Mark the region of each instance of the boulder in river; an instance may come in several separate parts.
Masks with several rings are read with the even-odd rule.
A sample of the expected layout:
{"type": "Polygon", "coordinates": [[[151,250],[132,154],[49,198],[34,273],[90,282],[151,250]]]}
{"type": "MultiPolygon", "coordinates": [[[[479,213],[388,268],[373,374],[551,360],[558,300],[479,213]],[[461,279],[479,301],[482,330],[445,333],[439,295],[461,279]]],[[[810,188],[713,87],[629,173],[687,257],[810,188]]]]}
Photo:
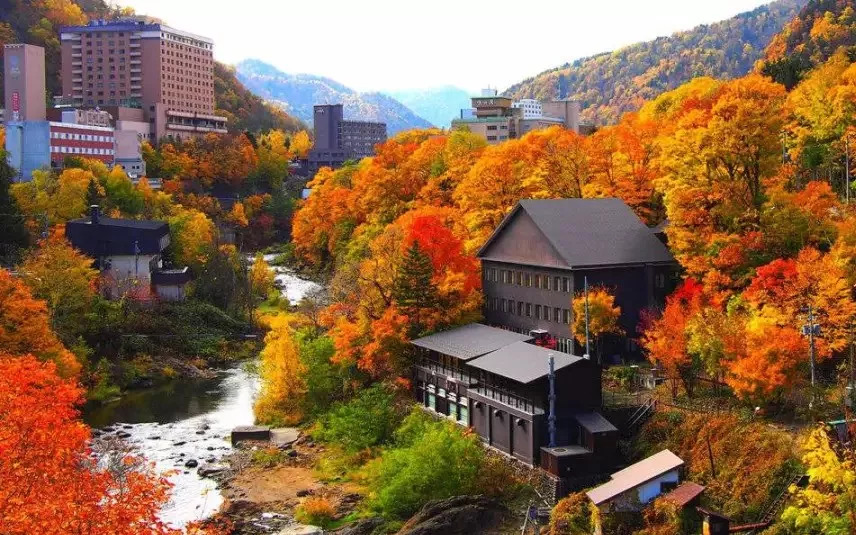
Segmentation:
{"type": "Polygon", "coordinates": [[[324,532],[322,528],[315,526],[298,524],[293,526],[287,527],[281,530],[277,535],[323,535],[324,532]]]}
{"type": "Polygon", "coordinates": [[[465,535],[493,533],[496,526],[502,519],[507,510],[499,502],[484,496],[462,496],[429,502],[401,528],[397,535],[465,535]]]}
{"type": "Polygon", "coordinates": [[[190,459],[185,462],[185,467],[190,468],[194,468],[198,466],[198,461],[194,459],[190,459]]]}
{"type": "Polygon", "coordinates": [[[217,474],[223,472],[226,468],[225,466],[213,464],[204,464],[198,468],[197,472],[200,477],[210,477],[217,474]]]}
{"type": "Polygon", "coordinates": [[[269,441],[271,437],[271,431],[269,427],[261,426],[240,426],[233,429],[231,433],[231,441],[233,445],[237,445],[239,442],[248,440],[269,441]]]}
{"type": "Polygon", "coordinates": [[[332,532],[333,535],[373,535],[376,529],[385,523],[380,517],[374,517],[361,520],[332,532]]]}

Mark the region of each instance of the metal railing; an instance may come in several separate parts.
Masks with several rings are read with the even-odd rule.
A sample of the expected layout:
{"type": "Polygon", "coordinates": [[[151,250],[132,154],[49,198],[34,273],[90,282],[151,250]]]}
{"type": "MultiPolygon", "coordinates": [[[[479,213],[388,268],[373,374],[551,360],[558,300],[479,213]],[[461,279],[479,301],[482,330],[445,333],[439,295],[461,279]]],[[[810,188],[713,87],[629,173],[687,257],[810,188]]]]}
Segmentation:
{"type": "Polygon", "coordinates": [[[530,399],[514,394],[503,389],[499,389],[489,385],[481,385],[474,390],[485,397],[528,413],[534,413],[537,411],[543,411],[543,408],[536,404],[530,399]]]}
{"type": "Polygon", "coordinates": [[[460,368],[447,367],[435,361],[426,358],[422,358],[419,363],[418,366],[428,371],[445,377],[459,380],[468,385],[476,383],[476,379],[467,372],[460,368]]]}

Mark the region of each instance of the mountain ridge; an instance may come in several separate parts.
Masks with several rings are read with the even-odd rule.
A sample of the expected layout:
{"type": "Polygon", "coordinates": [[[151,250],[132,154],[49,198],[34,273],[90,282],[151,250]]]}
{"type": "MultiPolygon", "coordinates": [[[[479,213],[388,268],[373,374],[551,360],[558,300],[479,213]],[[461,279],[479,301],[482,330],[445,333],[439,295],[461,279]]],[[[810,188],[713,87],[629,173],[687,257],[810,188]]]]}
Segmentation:
{"type": "Polygon", "coordinates": [[[734,78],[752,71],[757,61],[762,58],[768,44],[809,0],[778,0],[722,21],[697,26],[689,30],[575,60],[512,85],[503,93],[514,98],[569,98],[582,101],[582,120],[596,124],[614,123],[624,112],[636,110],[646,101],[695,77],[707,75],[718,78],[734,78]]]}
{"type": "Polygon", "coordinates": [[[293,74],[282,71],[270,64],[258,59],[248,58],[235,65],[237,77],[247,88],[261,98],[280,105],[288,112],[307,123],[311,123],[314,104],[344,104],[345,119],[378,121],[385,122],[389,133],[394,134],[403,130],[430,127],[431,123],[418,115],[402,103],[387,94],[379,92],[358,92],[331,78],[305,73],[293,74]]]}

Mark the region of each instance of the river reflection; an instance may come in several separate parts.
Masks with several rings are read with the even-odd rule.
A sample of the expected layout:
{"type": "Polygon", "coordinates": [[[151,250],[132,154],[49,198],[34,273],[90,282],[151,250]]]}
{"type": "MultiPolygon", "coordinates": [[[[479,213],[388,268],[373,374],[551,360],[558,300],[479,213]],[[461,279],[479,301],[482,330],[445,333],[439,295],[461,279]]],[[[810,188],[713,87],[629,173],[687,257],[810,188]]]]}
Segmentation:
{"type": "Polygon", "coordinates": [[[225,396],[222,373],[217,378],[190,380],[192,379],[175,380],[154,388],[129,392],[116,402],[100,405],[89,405],[84,412],[84,419],[92,428],[98,428],[118,422],[129,423],[157,422],[169,423],[196,416],[215,409],[225,396]]]}

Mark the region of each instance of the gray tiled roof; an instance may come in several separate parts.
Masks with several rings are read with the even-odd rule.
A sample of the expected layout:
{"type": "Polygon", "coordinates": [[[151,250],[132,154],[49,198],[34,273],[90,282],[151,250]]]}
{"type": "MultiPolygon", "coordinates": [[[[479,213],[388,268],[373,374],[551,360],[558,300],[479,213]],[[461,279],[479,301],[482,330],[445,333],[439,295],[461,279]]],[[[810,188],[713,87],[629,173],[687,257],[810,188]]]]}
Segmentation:
{"type": "Polygon", "coordinates": [[[522,199],[478,253],[481,258],[488,246],[519,209],[524,210],[570,268],[574,268],[651,263],[666,263],[675,261],[667,248],[622,200],[614,198],[598,199],[522,199]]]}
{"type": "Polygon", "coordinates": [[[574,417],[580,425],[591,433],[618,432],[617,428],[599,413],[594,412],[575,413],[574,417]]]}
{"type": "Polygon", "coordinates": [[[532,337],[507,330],[492,327],[477,323],[472,323],[411,341],[413,345],[465,360],[472,359],[517,342],[532,340],[532,337]]]}
{"type": "Polygon", "coordinates": [[[524,384],[532,382],[549,374],[548,357],[551,353],[554,357],[554,369],[558,370],[586,359],[524,342],[517,342],[492,352],[469,362],[469,365],[524,384]]]}

